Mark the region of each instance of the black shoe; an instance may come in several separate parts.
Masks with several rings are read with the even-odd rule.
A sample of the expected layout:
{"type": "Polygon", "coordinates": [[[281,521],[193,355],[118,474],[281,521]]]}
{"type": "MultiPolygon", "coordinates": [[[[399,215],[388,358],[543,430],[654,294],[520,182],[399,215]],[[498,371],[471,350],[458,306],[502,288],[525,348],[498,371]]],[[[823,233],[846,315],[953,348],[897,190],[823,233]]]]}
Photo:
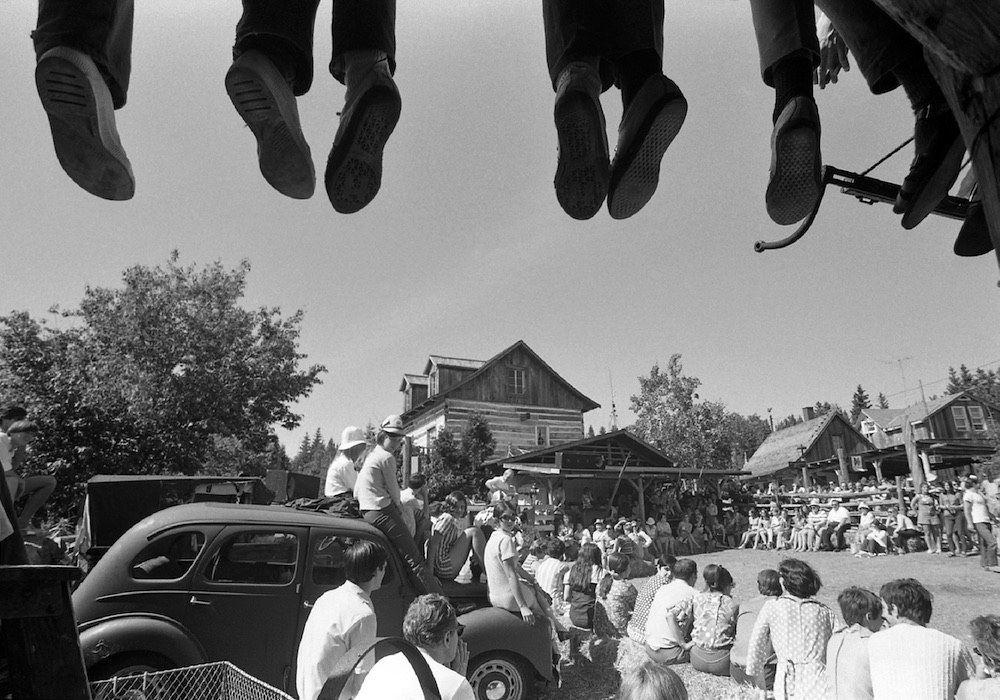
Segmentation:
{"type": "Polygon", "coordinates": [[[599,99],[601,91],[601,80],[596,69],[583,61],[569,64],[560,74],[557,82],[554,117],[558,141],[558,162],[554,183],[557,199],[565,212],[575,219],[584,220],[592,218],[600,209],[607,195],[610,168],[605,120],[599,99]]]}
{"type": "Polygon", "coordinates": [[[914,138],[915,154],[908,173],[901,186],[894,208],[894,213],[903,214],[902,227],[910,230],[926,218],[947,195],[959,174],[965,147],[958,125],[948,105],[944,103],[929,105],[917,112],[914,138]]]}
{"type": "Polygon", "coordinates": [[[640,211],[651,198],[657,188],[662,157],[680,130],[686,117],[688,105],[678,86],[664,75],[655,75],[648,78],[625,110],[621,121],[615,157],[612,162],[607,202],[610,215],[615,219],[625,219],[640,211]]]}
{"type": "Polygon", "coordinates": [[[969,204],[964,221],[954,244],[953,250],[956,255],[966,257],[972,257],[984,255],[993,250],[994,246],[987,223],[982,202],[979,198],[978,188],[969,204]]]}
{"type": "Polygon", "coordinates": [[[315,189],[315,172],[310,150],[302,132],[294,94],[286,79],[272,61],[260,51],[251,50],[239,56],[233,63],[226,74],[225,85],[233,105],[256,139],[260,171],[268,183],[275,189],[288,197],[303,199],[311,197],[315,189]]]}
{"type": "Polygon", "coordinates": [[[821,131],[819,117],[815,102],[811,97],[798,96],[789,101],[783,109],[775,123],[771,138],[771,160],[769,181],[765,196],[766,209],[772,220],[781,225],[793,224],[808,216],[818,201],[822,187],[822,162],[820,148],[821,131]]]}

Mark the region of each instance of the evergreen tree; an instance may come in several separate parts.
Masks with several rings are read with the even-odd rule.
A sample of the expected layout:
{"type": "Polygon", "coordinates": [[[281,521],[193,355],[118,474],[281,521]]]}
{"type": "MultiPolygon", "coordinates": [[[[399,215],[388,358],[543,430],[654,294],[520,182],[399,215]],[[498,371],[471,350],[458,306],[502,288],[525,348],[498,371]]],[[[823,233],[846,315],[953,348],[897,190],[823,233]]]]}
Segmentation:
{"type": "Polygon", "coordinates": [[[591,424],[588,428],[587,435],[588,438],[591,438],[595,437],[595,433],[594,429],[592,425],[591,424]]]}
{"type": "Polygon", "coordinates": [[[859,383],[852,399],[852,403],[850,415],[850,421],[853,426],[857,424],[862,410],[871,408],[871,404],[870,399],[867,393],[859,383]]]}
{"type": "Polygon", "coordinates": [[[483,467],[483,462],[491,457],[495,450],[495,440],[488,422],[482,414],[474,413],[470,418],[469,423],[463,432],[459,443],[451,431],[445,430],[440,432],[432,446],[431,459],[426,472],[429,496],[433,500],[441,500],[452,491],[460,491],[468,496],[485,496],[485,482],[492,474],[483,467]]]}
{"type": "Polygon", "coordinates": [[[886,397],[881,391],[878,396],[877,403],[877,407],[880,409],[888,409],[889,407],[888,399],[886,397]]]}

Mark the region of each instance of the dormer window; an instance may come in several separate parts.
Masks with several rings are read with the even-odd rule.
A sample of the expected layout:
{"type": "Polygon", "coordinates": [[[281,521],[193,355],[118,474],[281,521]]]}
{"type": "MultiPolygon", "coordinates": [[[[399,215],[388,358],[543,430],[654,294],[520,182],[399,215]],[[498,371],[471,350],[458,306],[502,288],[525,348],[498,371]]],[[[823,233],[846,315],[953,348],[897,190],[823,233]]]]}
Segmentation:
{"type": "Polygon", "coordinates": [[[863,420],[861,423],[861,431],[863,435],[868,436],[874,434],[876,431],[876,426],[874,420],[863,420]]]}

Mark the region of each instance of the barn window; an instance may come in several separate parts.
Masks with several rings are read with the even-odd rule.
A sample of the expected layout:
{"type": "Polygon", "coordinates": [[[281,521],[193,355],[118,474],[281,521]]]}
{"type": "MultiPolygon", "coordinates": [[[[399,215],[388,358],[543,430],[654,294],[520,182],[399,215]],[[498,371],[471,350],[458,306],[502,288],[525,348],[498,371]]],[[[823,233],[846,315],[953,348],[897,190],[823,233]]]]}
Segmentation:
{"type": "Polygon", "coordinates": [[[951,409],[956,430],[961,433],[967,432],[971,429],[969,423],[964,406],[952,406],[951,409]]]}
{"type": "Polygon", "coordinates": [[[549,426],[544,426],[540,425],[536,427],[536,444],[541,447],[542,446],[549,446],[549,426]]]}
{"type": "Polygon", "coordinates": [[[983,407],[976,405],[969,405],[967,408],[973,431],[986,431],[986,422],[983,407]]]}
{"type": "Polygon", "coordinates": [[[521,368],[511,367],[508,369],[507,386],[508,394],[518,396],[525,395],[525,370],[521,368]]]}

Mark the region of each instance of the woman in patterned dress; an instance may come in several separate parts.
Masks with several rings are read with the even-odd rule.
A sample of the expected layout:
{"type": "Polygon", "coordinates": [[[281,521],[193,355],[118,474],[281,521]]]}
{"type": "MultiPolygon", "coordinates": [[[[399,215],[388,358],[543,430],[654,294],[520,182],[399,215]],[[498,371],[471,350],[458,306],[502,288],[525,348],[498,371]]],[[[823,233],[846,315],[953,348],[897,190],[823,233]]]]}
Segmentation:
{"type": "Polygon", "coordinates": [[[695,670],[722,676],[730,676],[730,651],[734,640],[736,623],[739,607],[731,595],[734,584],[731,574],[724,567],[709,563],[704,569],[703,576],[707,587],[706,591],[696,594],[693,600],[693,628],[691,637],[694,645],[691,649],[691,664],[695,670]]]}
{"type": "Polygon", "coordinates": [[[822,584],[817,573],[805,562],[795,559],[784,559],[779,566],[779,575],[784,592],[782,596],[765,604],[756,620],[750,640],[746,670],[748,675],[754,676],[762,670],[772,647],[777,657],[777,671],[774,687],[775,700],[826,700],[826,647],[836,625],[836,615],[825,605],[814,598],[822,584]]]}
{"type": "Polygon", "coordinates": [[[477,527],[460,528],[458,518],[465,514],[462,512],[466,497],[460,492],[456,491],[448,495],[442,505],[442,513],[433,521],[428,549],[428,560],[432,562],[434,574],[441,581],[453,581],[463,567],[471,551],[482,564],[484,560],[485,538],[481,529],[477,527]]]}

